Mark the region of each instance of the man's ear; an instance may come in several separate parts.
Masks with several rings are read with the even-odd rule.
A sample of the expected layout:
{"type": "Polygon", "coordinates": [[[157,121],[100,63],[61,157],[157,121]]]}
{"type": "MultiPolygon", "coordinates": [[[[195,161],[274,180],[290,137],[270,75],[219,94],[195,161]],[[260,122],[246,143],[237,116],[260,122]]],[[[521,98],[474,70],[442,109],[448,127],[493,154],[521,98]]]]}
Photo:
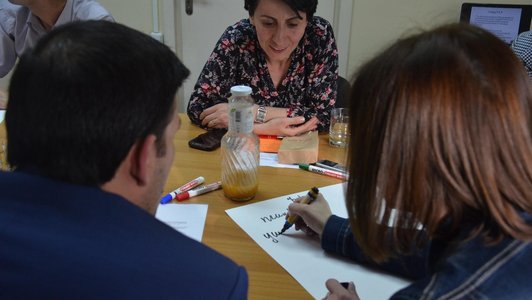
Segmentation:
{"type": "Polygon", "coordinates": [[[156,135],[151,134],[146,137],[138,141],[133,147],[130,159],[131,166],[130,171],[131,176],[136,180],[138,185],[143,186],[147,184],[151,180],[150,176],[154,173],[151,171],[154,166],[154,159],[156,158],[157,152],[155,143],[156,141],[156,135]]]}

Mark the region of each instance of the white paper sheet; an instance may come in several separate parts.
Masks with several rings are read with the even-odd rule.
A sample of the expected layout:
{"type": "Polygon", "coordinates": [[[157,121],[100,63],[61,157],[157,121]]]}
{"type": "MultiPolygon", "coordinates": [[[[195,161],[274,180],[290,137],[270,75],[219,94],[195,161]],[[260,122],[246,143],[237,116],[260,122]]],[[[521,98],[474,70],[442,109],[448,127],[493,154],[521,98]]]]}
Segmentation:
{"type": "Polygon", "coordinates": [[[178,231],[191,238],[201,242],[205,224],[207,214],[208,206],[207,204],[166,204],[162,205],[159,205],[155,217],[178,231]]]}
{"type": "Polygon", "coordinates": [[[261,152],[260,155],[260,166],[265,166],[281,168],[291,168],[296,169],[300,167],[298,165],[288,164],[282,164],[278,162],[278,154],[276,153],[271,153],[261,152]]]}
{"type": "MultiPolygon", "coordinates": [[[[299,193],[284,196],[228,210],[226,212],[240,227],[289,273],[315,298],[322,298],[328,293],[324,282],[331,277],[341,281],[354,281],[360,299],[387,299],[395,292],[409,284],[406,280],[365,268],[347,259],[325,253],[321,248],[319,239],[309,237],[300,231],[296,232],[293,226],[282,235],[278,235],[285,221],[286,209],[293,199],[306,195],[308,191],[303,191],[299,193]]],[[[341,183],[321,188],[320,191],[328,201],[334,214],[343,217],[347,217],[347,212],[345,207],[343,187],[341,183]]]]}

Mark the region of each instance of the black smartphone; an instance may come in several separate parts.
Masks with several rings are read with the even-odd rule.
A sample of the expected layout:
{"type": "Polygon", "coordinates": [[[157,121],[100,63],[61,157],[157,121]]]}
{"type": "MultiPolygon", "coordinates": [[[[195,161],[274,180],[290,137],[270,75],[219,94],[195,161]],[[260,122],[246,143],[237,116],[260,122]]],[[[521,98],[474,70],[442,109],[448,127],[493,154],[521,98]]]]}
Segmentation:
{"type": "Polygon", "coordinates": [[[324,168],[341,172],[346,172],[346,170],[345,166],[333,161],[324,159],[325,160],[320,160],[315,163],[315,165],[320,167],[324,168]]]}
{"type": "Polygon", "coordinates": [[[206,132],[199,135],[188,142],[189,147],[205,151],[212,151],[220,147],[220,143],[223,136],[227,131],[227,129],[216,129],[214,130],[210,130],[206,132]]]}

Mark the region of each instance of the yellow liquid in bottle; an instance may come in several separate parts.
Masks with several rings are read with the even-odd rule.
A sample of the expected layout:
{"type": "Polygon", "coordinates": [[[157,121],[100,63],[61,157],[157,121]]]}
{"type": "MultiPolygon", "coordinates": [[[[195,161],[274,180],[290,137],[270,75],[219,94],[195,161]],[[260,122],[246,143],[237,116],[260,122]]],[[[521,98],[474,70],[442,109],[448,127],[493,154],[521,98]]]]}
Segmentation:
{"type": "Polygon", "coordinates": [[[222,188],[226,197],[232,200],[237,201],[246,201],[252,199],[255,195],[258,189],[258,183],[257,176],[256,172],[252,171],[248,172],[240,170],[233,172],[229,174],[224,174],[225,177],[223,181],[222,188]]]}

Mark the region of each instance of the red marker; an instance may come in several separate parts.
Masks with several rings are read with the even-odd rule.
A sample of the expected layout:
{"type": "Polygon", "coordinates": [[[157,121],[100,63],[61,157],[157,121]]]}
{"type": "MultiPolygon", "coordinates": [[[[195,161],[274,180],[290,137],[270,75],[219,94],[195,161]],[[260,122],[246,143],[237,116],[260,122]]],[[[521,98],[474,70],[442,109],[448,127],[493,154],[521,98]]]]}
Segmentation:
{"type": "Polygon", "coordinates": [[[316,173],[333,177],[344,180],[346,180],[347,176],[345,173],[331,170],[311,165],[305,164],[299,164],[299,168],[305,170],[316,173]]]}
{"type": "Polygon", "coordinates": [[[188,199],[192,197],[216,190],[220,188],[221,188],[221,181],[218,181],[198,188],[181,193],[176,196],[176,200],[180,202],[188,199]]]}
{"type": "Polygon", "coordinates": [[[190,190],[195,187],[203,183],[205,178],[201,176],[189,182],[164,196],[160,201],[161,204],[165,204],[176,198],[177,195],[186,191],[190,190]]]}

